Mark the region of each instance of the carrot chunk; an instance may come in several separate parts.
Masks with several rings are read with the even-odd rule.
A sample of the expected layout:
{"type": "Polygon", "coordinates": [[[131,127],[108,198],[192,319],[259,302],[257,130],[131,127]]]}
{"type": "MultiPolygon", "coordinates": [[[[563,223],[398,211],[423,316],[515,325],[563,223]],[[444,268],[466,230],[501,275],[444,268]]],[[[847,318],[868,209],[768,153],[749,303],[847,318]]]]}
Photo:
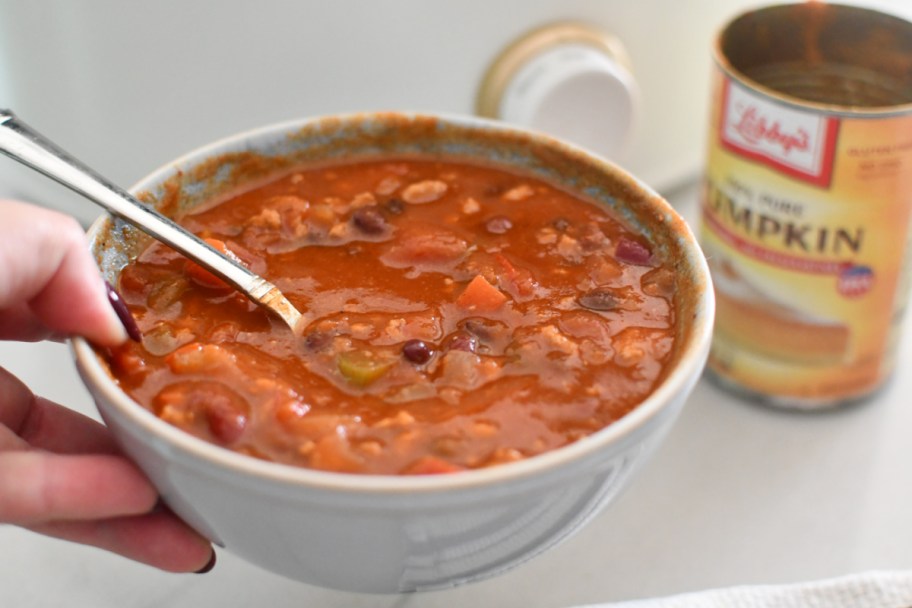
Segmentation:
{"type": "MultiPolygon", "coordinates": [[[[215,289],[228,290],[232,289],[228,284],[218,277],[195,262],[187,260],[184,267],[184,272],[190,279],[204,287],[215,289]]],[[[236,261],[240,262],[239,258],[229,249],[223,241],[213,238],[205,238],[204,241],[215,249],[226,255],[236,261]]]]}
{"type": "Polygon", "coordinates": [[[409,475],[429,475],[453,473],[465,470],[464,467],[454,464],[434,456],[428,455],[420,458],[405,469],[403,473],[409,475]]]}
{"type": "Polygon", "coordinates": [[[499,289],[490,283],[481,275],[477,275],[466,287],[465,289],[456,300],[457,305],[466,309],[482,312],[491,312],[496,310],[501,307],[508,298],[499,289]]]}

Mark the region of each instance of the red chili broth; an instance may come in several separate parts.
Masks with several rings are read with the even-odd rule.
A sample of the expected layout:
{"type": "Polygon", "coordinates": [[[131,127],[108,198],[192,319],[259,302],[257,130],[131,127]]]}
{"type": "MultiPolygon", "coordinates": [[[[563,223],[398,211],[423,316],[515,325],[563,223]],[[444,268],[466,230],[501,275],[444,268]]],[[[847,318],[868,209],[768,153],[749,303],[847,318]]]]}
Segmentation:
{"type": "Polygon", "coordinates": [[[128,343],[109,352],[113,372],[123,390],[164,420],[203,439],[258,458],[329,471],[376,474],[446,473],[516,461],[566,445],[607,426],[641,403],[663,376],[675,337],[675,274],[648,241],[609,215],[604,208],[536,179],[491,167],[444,161],[398,159],[301,169],[232,196],[178,221],[276,284],[311,321],[300,336],[212,276],[163,245],[153,244],[123,269],[118,287],[144,335],[142,343],[128,343]]]}

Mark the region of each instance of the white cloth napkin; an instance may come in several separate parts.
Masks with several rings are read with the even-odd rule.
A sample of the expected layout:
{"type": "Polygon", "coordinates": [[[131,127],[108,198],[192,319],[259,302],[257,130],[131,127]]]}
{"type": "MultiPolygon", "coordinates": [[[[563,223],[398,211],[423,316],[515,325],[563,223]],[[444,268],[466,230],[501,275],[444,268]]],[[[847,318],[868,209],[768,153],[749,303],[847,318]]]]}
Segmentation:
{"type": "Polygon", "coordinates": [[[842,577],[798,584],[742,586],[690,593],[662,598],[639,600],[616,603],[581,606],[576,608],[912,608],[912,571],[872,571],[842,577]]]}

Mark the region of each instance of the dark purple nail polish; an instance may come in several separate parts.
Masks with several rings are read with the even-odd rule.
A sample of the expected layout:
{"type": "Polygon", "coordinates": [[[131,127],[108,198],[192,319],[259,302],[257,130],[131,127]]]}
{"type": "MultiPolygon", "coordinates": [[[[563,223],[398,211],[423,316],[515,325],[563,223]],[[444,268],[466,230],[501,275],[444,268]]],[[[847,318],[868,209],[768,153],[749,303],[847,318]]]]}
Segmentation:
{"type": "Polygon", "coordinates": [[[216,554],[214,550],[213,550],[210,558],[208,562],[200,569],[196,571],[196,574],[204,574],[211,571],[215,567],[217,559],[216,558],[216,554]]]}
{"type": "Polygon", "coordinates": [[[116,291],[111,284],[105,281],[108,299],[112,307],[125,329],[129,337],[134,341],[141,342],[142,338],[139,328],[120,295],[116,291]]]}

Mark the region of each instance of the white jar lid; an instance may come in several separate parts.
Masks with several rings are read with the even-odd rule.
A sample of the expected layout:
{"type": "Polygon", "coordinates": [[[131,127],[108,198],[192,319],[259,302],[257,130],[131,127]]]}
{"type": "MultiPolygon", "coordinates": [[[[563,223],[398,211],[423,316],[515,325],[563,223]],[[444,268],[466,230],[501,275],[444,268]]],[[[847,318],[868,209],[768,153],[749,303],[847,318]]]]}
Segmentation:
{"type": "Polygon", "coordinates": [[[478,110],[480,114],[538,130],[587,148],[597,154],[613,159],[622,157],[632,138],[639,104],[639,91],[620,42],[615,38],[578,24],[554,24],[527,34],[512,45],[498,58],[489,70],[479,93],[478,110]]]}

